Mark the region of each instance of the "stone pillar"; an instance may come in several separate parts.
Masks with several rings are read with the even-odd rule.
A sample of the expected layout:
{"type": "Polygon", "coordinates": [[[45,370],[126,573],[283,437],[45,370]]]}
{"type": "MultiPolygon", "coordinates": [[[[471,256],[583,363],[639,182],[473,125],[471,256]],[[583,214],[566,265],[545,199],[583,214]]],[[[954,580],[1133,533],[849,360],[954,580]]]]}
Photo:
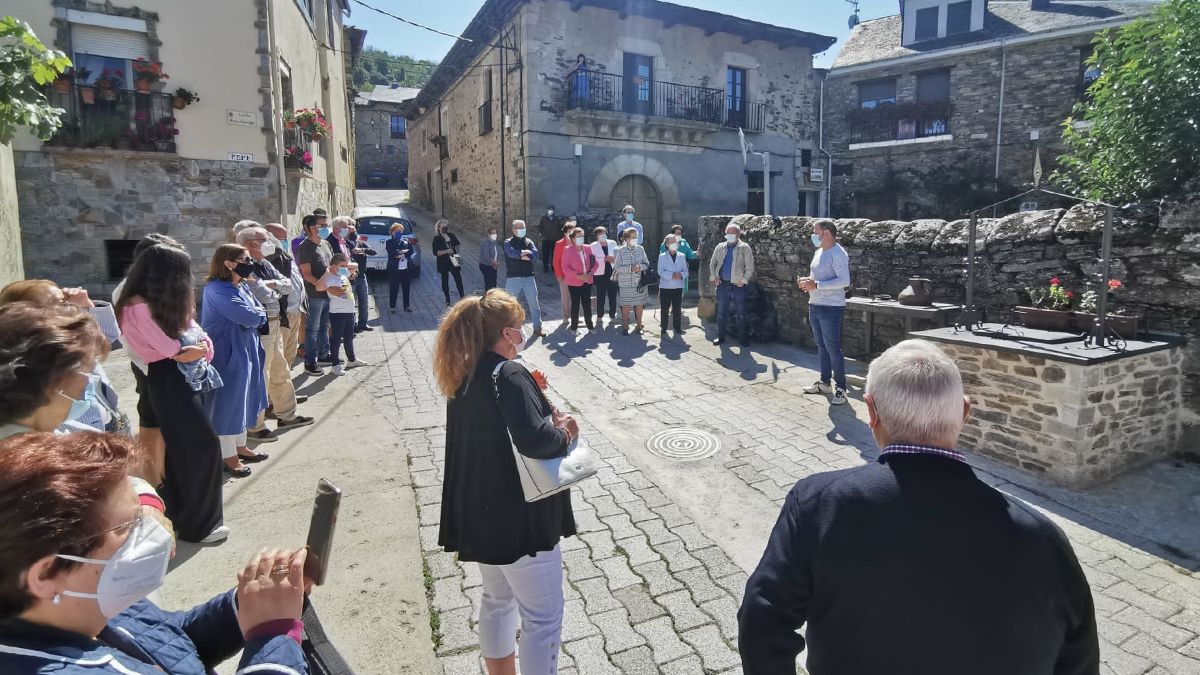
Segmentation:
{"type": "Polygon", "coordinates": [[[0,241],[5,242],[0,248],[0,287],[24,278],[24,272],[18,209],[14,157],[11,144],[0,145],[0,241]]]}

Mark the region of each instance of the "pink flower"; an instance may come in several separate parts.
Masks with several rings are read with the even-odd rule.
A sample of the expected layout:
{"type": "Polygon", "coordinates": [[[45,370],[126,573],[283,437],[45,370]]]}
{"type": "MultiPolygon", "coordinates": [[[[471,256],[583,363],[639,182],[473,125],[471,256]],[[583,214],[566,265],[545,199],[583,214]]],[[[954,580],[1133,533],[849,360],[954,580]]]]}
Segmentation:
{"type": "Polygon", "coordinates": [[[1052,286],[1056,286],[1060,285],[1060,279],[1057,277],[1052,277],[1050,280],[1050,285],[1052,286]]]}
{"type": "Polygon", "coordinates": [[[1111,279],[1107,282],[1110,290],[1115,290],[1121,288],[1123,285],[1121,281],[1117,279],[1111,279]]]}

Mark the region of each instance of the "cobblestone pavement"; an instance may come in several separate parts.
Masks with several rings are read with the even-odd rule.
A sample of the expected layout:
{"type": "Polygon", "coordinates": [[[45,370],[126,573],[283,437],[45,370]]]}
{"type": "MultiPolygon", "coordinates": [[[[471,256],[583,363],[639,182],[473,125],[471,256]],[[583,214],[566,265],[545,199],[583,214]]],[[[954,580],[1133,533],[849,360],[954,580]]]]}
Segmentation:
{"type": "MultiPolygon", "coordinates": [[[[814,379],[814,354],[778,344],[720,350],[706,342],[693,312],[683,340],[658,339],[656,312],[647,310],[647,336],[622,336],[613,327],[574,336],[561,329],[526,349],[523,359],[550,375],[551,397],[573,409],[606,466],[572,493],[580,535],[563,541],[566,603],[561,664],[563,673],[739,673],[735,617],[748,573],[757,562],[784,495],[796,480],[817,472],[860,465],[877,457],[860,399],[838,409],[799,391],[814,379]],[[709,458],[684,463],[648,453],[645,442],[655,432],[678,426],[696,426],[717,436],[721,449],[709,458]]],[[[1068,532],[1093,588],[1100,629],[1104,674],[1200,673],[1200,530],[1200,467],[1162,463],[1090,493],[1070,493],[985,460],[971,460],[982,478],[1044,511],[1068,532]]],[[[444,449],[444,402],[436,391],[430,363],[436,324],[445,307],[432,261],[414,287],[414,313],[387,313],[385,279],[375,279],[376,302],[384,309],[376,331],[358,337],[358,352],[381,367],[350,371],[368,390],[406,451],[419,512],[420,537],[437,653],[446,673],[480,673],[476,626],[481,590],[477,566],[459,563],[436,546],[444,449]]],[[[483,284],[475,262],[477,235],[457,232],[464,242],[464,275],[468,294],[483,284]]],[[[541,298],[548,332],[559,326],[558,289],[547,275],[541,298]]],[[[427,251],[430,219],[411,208],[427,251]]]]}

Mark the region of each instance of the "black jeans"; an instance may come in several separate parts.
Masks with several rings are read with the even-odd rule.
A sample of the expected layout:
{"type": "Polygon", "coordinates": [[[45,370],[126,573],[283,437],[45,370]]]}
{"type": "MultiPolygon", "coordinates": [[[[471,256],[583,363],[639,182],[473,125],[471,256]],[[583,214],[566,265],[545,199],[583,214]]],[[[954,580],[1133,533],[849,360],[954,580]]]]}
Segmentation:
{"type": "Polygon", "coordinates": [[[542,239],[542,247],[539,252],[542,258],[543,268],[544,272],[550,272],[553,267],[553,254],[555,245],[560,237],[552,239],[542,239]]]}
{"type": "Polygon", "coordinates": [[[594,328],[591,313],[591,292],[592,288],[591,284],[583,284],[579,286],[569,286],[569,291],[571,303],[571,322],[570,326],[573,330],[578,328],[580,304],[582,304],[586,326],[590,329],[594,328]]]}
{"type": "Polygon", "coordinates": [[[330,347],[333,365],[339,365],[343,363],[340,357],[340,347],[344,346],[347,359],[351,361],[356,361],[353,342],[354,338],[355,317],[354,313],[330,313],[331,337],[330,347]]]}
{"type": "Polygon", "coordinates": [[[617,306],[618,285],[613,279],[596,275],[594,279],[596,302],[596,314],[597,318],[602,318],[604,314],[607,299],[610,318],[615,320],[615,314],[617,306]]]}
{"type": "Polygon", "coordinates": [[[479,268],[484,280],[484,290],[485,292],[497,286],[497,277],[498,269],[488,264],[479,264],[479,268]]]}
{"type": "Polygon", "coordinates": [[[354,282],[353,289],[357,304],[357,315],[356,328],[365,328],[368,323],[369,299],[370,293],[365,268],[360,270],[354,282]]]}
{"type": "Polygon", "coordinates": [[[389,305],[390,309],[395,309],[398,289],[403,288],[403,307],[407,310],[410,306],[410,291],[411,281],[410,270],[389,269],[389,305]]]}
{"type": "Polygon", "coordinates": [[[449,276],[453,275],[460,300],[464,297],[463,285],[461,273],[461,268],[457,267],[450,267],[449,269],[440,271],[441,281],[441,285],[445,299],[447,304],[450,304],[449,276]]]}
{"type": "Polygon", "coordinates": [[[666,332],[668,321],[668,313],[670,313],[673,321],[673,328],[675,332],[681,332],[682,328],[681,305],[682,305],[683,289],[660,289],[660,310],[659,308],[661,329],[666,332]]]}

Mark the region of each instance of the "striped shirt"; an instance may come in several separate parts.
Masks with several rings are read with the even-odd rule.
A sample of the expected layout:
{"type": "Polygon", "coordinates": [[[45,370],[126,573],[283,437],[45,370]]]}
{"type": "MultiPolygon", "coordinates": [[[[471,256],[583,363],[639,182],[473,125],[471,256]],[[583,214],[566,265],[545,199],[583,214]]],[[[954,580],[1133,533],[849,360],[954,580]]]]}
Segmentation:
{"type": "Polygon", "coordinates": [[[890,444],[884,448],[880,455],[880,462],[885,457],[889,455],[932,455],[956,460],[965,463],[966,461],[964,454],[955,450],[915,444],[898,444],[890,444]]]}

